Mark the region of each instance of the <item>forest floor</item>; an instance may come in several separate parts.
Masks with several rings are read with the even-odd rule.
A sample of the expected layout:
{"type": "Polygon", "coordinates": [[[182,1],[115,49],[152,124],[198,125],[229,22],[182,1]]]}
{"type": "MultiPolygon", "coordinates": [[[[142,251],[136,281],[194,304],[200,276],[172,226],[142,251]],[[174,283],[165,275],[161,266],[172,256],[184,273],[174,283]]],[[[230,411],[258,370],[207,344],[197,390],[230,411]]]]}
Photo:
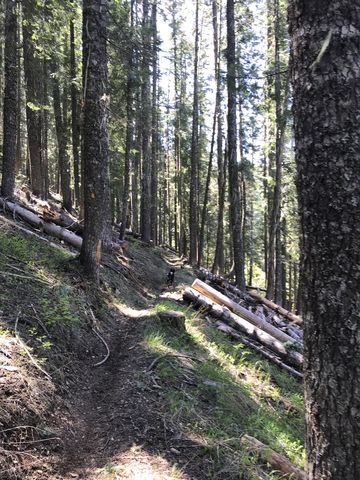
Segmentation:
{"type": "Polygon", "coordinates": [[[130,480],[274,479],[283,478],[253,457],[240,445],[240,438],[245,433],[253,435],[301,467],[304,459],[302,389],[299,383],[240,344],[235,344],[213,328],[211,319],[183,304],[181,290],[194,279],[192,270],[167,249],[149,247],[132,238],[128,254],[105,257],[101,275],[101,286],[97,289],[85,280],[75,254],[60,244],[54,245],[17,229],[0,216],[0,274],[2,287],[0,291],[0,477],[4,480],[65,480],[77,478],[87,480],[130,480]],[[186,332],[171,329],[160,321],[158,313],[167,310],[179,310],[186,316],[186,332]],[[169,265],[176,267],[176,288],[168,289],[164,282],[169,265]],[[105,339],[111,355],[102,365],[93,366],[105,357],[106,347],[98,335],[105,339]]]}

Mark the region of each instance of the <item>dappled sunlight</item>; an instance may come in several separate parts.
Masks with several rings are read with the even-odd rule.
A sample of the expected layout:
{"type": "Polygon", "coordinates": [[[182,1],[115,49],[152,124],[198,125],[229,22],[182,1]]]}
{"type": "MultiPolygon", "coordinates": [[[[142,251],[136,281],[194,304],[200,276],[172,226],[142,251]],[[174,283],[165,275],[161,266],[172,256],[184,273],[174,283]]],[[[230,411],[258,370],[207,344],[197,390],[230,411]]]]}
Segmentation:
{"type": "Polygon", "coordinates": [[[182,471],[180,466],[174,465],[161,455],[152,454],[140,445],[133,445],[130,449],[117,456],[113,460],[111,466],[106,466],[99,470],[98,480],[153,480],[190,480],[190,477],[182,471]]]}
{"type": "Polygon", "coordinates": [[[141,319],[148,318],[154,315],[155,313],[154,309],[145,309],[137,310],[128,306],[129,305],[118,303],[120,302],[114,302],[114,305],[120,313],[131,319],[141,319]]]}

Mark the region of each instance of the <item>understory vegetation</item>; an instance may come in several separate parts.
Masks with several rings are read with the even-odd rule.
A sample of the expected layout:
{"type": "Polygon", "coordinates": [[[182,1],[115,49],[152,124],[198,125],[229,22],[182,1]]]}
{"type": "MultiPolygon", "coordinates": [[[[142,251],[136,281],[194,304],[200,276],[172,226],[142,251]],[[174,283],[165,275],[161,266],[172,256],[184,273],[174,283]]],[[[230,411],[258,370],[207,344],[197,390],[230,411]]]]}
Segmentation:
{"type": "MultiPolygon", "coordinates": [[[[0,363],[11,368],[3,370],[5,382],[0,382],[0,424],[2,447],[6,452],[1,465],[2,478],[55,478],[56,463],[63,454],[65,438],[63,422],[77,422],[66,410],[66,404],[75,396],[81,396],[81,377],[94,376],[93,364],[104,357],[104,347],[93,331],[100,332],[110,346],[110,375],[125,367],[115,361],[116,349],[128,358],[130,372],[132,362],[143,361],[142,369],[133,369],[132,389],[158,406],[162,415],[164,443],[169,448],[157,451],[157,463],[170,454],[172,460],[165,477],[153,478],[179,478],[276,479],[283,478],[248,452],[241,442],[243,434],[252,435],[286,456],[296,465],[304,466],[302,386],[298,382],[239,343],[234,343],[213,327],[211,318],[182,303],[178,289],[192,282],[194,276],[191,268],[185,265],[169,250],[145,246],[138,240],[132,239],[129,259],[110,257],[103,263],[101,290],[94,290],[78,270],[78,261],[72,253],[31,236],[27,236],[2,223],[0,238],[1,306],[0,363]],[[171,329],[160,320],[158,313],[171,310],[183,312],[186,317],[186,332],[171,329]],[[177,289],[165,288],[165,274],[170,263],[177,268],[177,289]],[[119,339],[132,334],[130,347],[122,347],[114,337],[114,330],[119,330],[119,339]],[[127,333],[118,323],[125,314],[129,323],[127,333]],[[31,474],[38,463],[42,465],[43,476],[31,474]],[[196,464],[204,476],[196,476],[195,471],[196,464]],[[34,458],[29,463],[28,454],[34,458]]],[[[120,464],[115,446],[98,467],[94,479],[118,479],[120,464]]],[[[131,452],[136,457],[146,444],[134,435],[131,452]]],[[[114,395],[112,383],[108,381],[106,395],[114,395]]],[[[101,377],[105,372],[99,369],[95,374],[101,377]]],[[[111,429],[111,424],[96,427],[111,429]]],[[[150,415],[146,420],[152,429],[150,415]]],[[[131,391],[127,400],[132,403],[131,391]]]]}

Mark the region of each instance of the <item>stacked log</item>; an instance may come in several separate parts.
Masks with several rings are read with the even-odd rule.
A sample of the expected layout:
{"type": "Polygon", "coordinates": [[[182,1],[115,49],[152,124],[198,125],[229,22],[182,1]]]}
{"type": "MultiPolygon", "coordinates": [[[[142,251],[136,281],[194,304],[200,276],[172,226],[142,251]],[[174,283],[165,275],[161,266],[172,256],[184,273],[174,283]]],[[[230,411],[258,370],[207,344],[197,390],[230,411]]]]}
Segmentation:
{"type": "Polygon", "coordinates": [[[196,279],[192,284],[192,288],[209,298],[220,305],[224,305],[236,314],[274,337],[280,341],[283,342],[295,343],[293,338],[267,322],[260,317],[233,301],[210,286],[200,280],[196,279]]]}
{"type": "Polygon", "coordinates": [[[260,305],[264,310],[264,314],[266,321],[271,323],[279,329],[283,331],[293,338],[297,342],[302,343],[303,333],[301,327],[302,323],[302,319],[298,316],[260,295],[258,291],[253,290],[255,287],[247,287],[248,292],[244,292],[233,285],[224,277],[215,274],[204,268],[200,268],[199,272],[200,278],[204,280],[222,292],[227,296],[243,306],[250,307],[254,310],[258,310],[260,305]]]}
{"type": "Polygon", "coordinates": [[[203,295],[193,288],[186,288],[183,294],[183,298],[197,306],[206,310],[213,316],[232,326],[241,332],[264,345],[288,363],[297,367],[301,367],[303,363],[303,357],[301,353],[286,346],[287,342],[283,342],[241,317],[232,312],[225,306],[220,305],[208,297],[203,295]]]}
{"type": "Polygon", "coordinates": [[[269,300],[265,298],[257,292],[255,291],[250,290],[249,295],[253,298],[262,303],[271,309],[285,317],[289,320],[295,324],[302,324],[303,321],[302,318],[292,313],[280,306],[269,300]]]}
{"type": "Polygon", "coordinates": [[[39,216],[25,208],[20,206],[12,201],[7,200],[3,198],[0,198],[0,205],[5,211],[7,210],[11,212],[14,217],[18,215],[29,224],[50,235],[64,241],[79,250],[80,250],[82,243],[82,238],[74,233],[70,231],[51,222],[47,222],[41,219],[39,216]]]}

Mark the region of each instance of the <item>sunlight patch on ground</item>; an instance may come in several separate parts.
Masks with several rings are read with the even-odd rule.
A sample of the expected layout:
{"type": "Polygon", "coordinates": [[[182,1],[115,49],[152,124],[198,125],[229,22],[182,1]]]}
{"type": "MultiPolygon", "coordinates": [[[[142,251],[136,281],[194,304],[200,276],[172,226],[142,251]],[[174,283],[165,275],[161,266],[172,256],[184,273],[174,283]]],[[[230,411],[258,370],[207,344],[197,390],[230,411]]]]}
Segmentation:
{"type": "Polygon", "coordinates": [[[135,445],[129,450],[113,460],[115,464],[110,468],[107,466],[100,470],[97,477],[98,480],[173,480],[190,480],[189,476],[183,473],[177,465],[174,465],[159,455],[153,455],[143,450],[141,446],[135,445]]]}
{"type": "Polygon", "coordinates": [[[177,301],[181,301],[182,300],[182,286],[178,288],[181,288],[180,290],[164,291],[160,296],[161,299],[165,299],[177,301]]]}
{"type": "Polygon", "coordinates": [[[114,303],[115,307],[119,310],[119,312],[129,318],[136,319],[148,318],[154,315],[154,310],[152,309],[147,309],[137,310],[132,308],[127,305],[116,302],[114,303]]]}

